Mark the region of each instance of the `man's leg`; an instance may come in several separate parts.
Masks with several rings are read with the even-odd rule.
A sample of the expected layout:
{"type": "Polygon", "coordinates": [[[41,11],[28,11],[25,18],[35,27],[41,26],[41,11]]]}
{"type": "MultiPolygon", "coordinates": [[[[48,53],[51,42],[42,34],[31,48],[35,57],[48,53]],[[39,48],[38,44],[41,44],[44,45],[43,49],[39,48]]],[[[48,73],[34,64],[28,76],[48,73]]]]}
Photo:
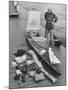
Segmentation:
{"type": "Polygon", "coordinates": [[[54,33],[52,29],[50,32],[50,34],[51,40],[54,41],[54,33]]]}
{"type": "Polygon", "coordinates": [[[48,46],[49,44],[49,33],[47,29],[45,29],[45,36],[48,46]]]}
{"type": "Polygon", "coordinates": [[[48,41],[48,31],[49,30],[45,29],[45,39],[46,37],[48,41]]]}
{"type": "Polygon", "coordinates": [[[49,43],[50,41],[50,46],[54,45],[54,36],[53,38],[54,34],[53,30],[50,30],[50,39],[49,43]]]}

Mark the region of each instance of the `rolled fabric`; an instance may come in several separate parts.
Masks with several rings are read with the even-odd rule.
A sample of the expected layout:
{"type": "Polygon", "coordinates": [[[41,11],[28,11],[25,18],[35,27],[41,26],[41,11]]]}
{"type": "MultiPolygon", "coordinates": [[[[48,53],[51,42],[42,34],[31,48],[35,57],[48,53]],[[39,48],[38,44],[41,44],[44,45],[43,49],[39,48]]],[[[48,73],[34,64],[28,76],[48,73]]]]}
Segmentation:
{"type": "Polygon", "coordinates": [[[41,61],[40,63],[34,51],[32,50],[29,51],[29,52],[33,57],[34,62],[40,67],[38,68],[43,68],[42,63],[41,65],[41,61]]]}
{"type": "Polygon", "coordinates": [[[27,57],[27,55],[25,54],[21,57],[23,61],[25,61],[27,57]]]}
{"type": "Polygon", "coordinates": [[[34,76],[35,75],[35,71],[31,71],[29,72],[30,76],[34,76]]]}
{"type": "Polygon", "coordinates": [[[30,53],[34,54],[33,50],[29,50],[29,54],[32,54],[30,53]]]}
{"type": "Polygon", "coordinates": [[[27,60],[26,63],[28,65],[32,64],[34,61],[30,60],[27,60]]]}
{"type": "Polygon", "coordinates": [[[14,61],[11,63],[12,67],[16,67],[17,65],[18,64],[14,61]]]}
{"type": "Polygon", "coordinates": [[[18,68],[16,71],[17,76],[18,75],[22,74],[21,73],[21,72],[18,68]]]}
{"type": "Polygon", "coordinates": [[[43,49],[40,51],[40,55],[44,55],[42,54],[46,53],[46,51],[47,50],[43,49]]]}
{"type": "Polygon", "coordinates": [[[25,53],[24,55],[20,57],[16,57],[15,59],[17,63],[23,63],[25,60],[26,62],[27,56],[25,53]]]}
{"type": "Polygon", "coordinates": [[[36,81],[44,80],[45,78],[43,73],[39,73],[41,74],[35,74],[35,77],[36,81]]]}
{"type": "Polygon", "coordinates": [[[17,63],[22,63],[22,61],[21,57],[16,57],[15,60],[17,63]]]}

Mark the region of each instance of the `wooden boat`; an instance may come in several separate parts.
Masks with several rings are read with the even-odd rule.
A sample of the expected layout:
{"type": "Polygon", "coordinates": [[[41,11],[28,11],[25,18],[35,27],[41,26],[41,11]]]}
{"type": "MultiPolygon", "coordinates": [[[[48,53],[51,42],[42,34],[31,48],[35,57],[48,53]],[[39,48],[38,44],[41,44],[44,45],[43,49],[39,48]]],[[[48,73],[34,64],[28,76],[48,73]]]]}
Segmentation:
{"type": "Polygon", "coordinates": [[[34,41],[32,37],[28,34],[26,34],[26,39],[29,45],[35,52],[38,56],[40,61],[43,65],[44,68],[50,73],[54,76],[56,77],[60,75],[61,75],[61,74],[60,70],[59,70],[57,65],[53,65],[51,64],[49,58],[48,53],[47,50],[48,52],[47,48],[45,49],[46,51],[47,53],[45,55],[45,52],[42,56],[40,53],[42,49],[43,51],[44,48],[40,46],[39,45],[38,43],[34,41]]]}

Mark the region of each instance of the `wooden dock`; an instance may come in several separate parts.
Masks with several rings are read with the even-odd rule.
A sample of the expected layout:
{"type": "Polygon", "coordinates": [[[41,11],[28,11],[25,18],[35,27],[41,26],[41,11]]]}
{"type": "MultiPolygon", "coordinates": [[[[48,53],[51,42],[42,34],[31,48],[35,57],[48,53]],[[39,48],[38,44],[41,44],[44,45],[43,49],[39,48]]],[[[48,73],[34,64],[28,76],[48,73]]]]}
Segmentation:
{"type": "Polygon", "coordinates": [[[19,15],[16,9],[13,4],[13,0],[12,2],[9,2],[9,16],[12,17],[17,17],[19,15]]]}

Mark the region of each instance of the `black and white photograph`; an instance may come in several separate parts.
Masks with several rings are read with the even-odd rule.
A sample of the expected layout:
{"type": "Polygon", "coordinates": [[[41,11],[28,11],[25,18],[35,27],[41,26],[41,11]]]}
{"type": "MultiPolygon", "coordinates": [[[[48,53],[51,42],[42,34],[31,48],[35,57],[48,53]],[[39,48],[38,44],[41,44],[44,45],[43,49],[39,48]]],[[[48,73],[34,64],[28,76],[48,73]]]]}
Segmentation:
{"type": "Polygon", "coordinates": [[[67,9],[66,4],[52,3],[35,2],[21,1],[11,1],[13,0],[9,1],[9,89],[29,88],[44,87],[64,86],[66,86],[66,7],[67,9]]]}

